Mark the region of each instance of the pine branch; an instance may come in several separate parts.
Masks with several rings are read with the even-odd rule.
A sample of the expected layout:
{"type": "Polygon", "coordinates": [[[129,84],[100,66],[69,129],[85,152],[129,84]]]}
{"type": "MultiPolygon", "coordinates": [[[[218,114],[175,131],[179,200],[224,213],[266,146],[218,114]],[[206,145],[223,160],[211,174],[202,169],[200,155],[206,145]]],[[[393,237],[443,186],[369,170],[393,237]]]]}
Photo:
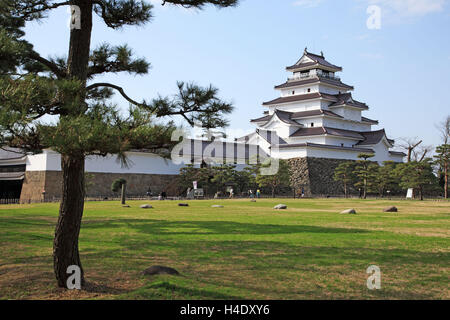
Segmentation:
{"type": "Polygon", "coordinates": [[[91,78],[95,75],[106,73],[113,73],[126,72],[139,75],[148,73],[150,65],[144,58],[133,58],[133,53],[131,49],[129,49],[127,45],[123,45],[111,47],[109,44],[103,44],[93,51],[89,59],[88,78],[91,78]]]}
{"type": "Polygon", "coordinates": [[[144,101],[140,103],[128,96],[125,92],[122,87],[108,83],[94,83],[86,88],[87,92],[100,87],[104,87],[111,88],[117,91],[130,103],[145,110],[158,117],[177,116],[181,116],[192,126],[197,122],[201,122],[204,128],[211,128],[224,127],[229,124],[222,116],[232,112],[233,108],[232,104],[220,100],[217,96],[218,90],[211,86],[207,88],[202,88],[194,84],[186,84],[183,82],[177,82],[179,92],[174,98],[162,97],[153,100],[151,105],[144,101]]]}
{"type": "Polygon", "coordinates": [[[210,4],[221,7],[229,7],[237,5],[238,1],[239,0],[163,0],[162,4],[163,6],[167,3],[175,5],[179,5],[186,8],[195,8],[202,9],[205,5],[210,4]]]}
{"type": "Polygon", "coordinates": [[[62,6],[67,6],[72,5],[70,1],[61,2],[57,3],[50,3],[46,0],[28,0],[26,1],[14,2],[13,7],[13,14],[18,17],[27,21],[38,19],[42,18],[42,13],[49,10],[55,9],[62,6]]]}
{"type": "Polygon", "coordinates": [[[107,26],[114,29],[118,29],[125,25],[141,25],[150,21],[152,17],[151,12],[153,5],[145,2],[147,1],[125,0],[93,0],[94,8],[94,12],[101,17],[107,26]]]}
{"type": "Polygon", "coordinates": [[[29,58],[40,63],[46,67],[52,72],[59,78],[65,78],[68,76],[67,75],[65,71],[60,69],[57,64],[51,61],[44,58],[34,51],[30,51],[28,54],[28,58],[29,58]]]}

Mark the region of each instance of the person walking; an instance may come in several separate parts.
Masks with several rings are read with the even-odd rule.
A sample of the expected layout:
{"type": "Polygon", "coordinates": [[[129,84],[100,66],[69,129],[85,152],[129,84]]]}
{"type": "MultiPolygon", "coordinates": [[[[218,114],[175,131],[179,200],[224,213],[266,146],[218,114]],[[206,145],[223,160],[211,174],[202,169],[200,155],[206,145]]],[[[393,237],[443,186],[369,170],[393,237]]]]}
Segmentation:
{"type": "Polygon", "coordinates": [[[232,187],[230,190],[230,199],[232,199],[234,195],[234,191],[232,187]]]}
{"type": "Polygon", "coordinates": [[[256,192],[256,197],[259,198],[260,198],[261,194],[260,190],[258,188],[256,192]]]}

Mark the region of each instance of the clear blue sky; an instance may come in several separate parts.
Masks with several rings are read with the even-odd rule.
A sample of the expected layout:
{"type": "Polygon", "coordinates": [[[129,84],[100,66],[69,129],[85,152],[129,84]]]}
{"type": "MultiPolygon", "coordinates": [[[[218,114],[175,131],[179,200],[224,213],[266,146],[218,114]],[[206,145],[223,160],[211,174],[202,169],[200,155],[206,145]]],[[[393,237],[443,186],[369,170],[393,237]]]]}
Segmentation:
{"type": "MultiPolygon", "coordinates": [[[[142,78],[125,74],[108,76],[102,79],[123,86],[131,97],[150,99],[160,94],[169,95],[174,93],[177,80],[192,81],[205,86],[211,83],[220,89],[221,97],[234,103],[236,109],[230,117],[230,128],[242,133],[255,130],[248,120],[261,115],[264,110],[261,103],[279,96],[272,86],[283,83],[289,74],[283,68],[296,62],[305,47],[314,52],[323,51],[327,60],[344,68],[340,75],[345,83],[355,86],[354,98],[371,106],[364,116],[380,120],[380,126],[386,128],[389,138],[419,136],[428,144],[436,145],[441,142],[435,125],[450,113],[450,40],[450,6],[447,0],[242,0],[238,7],[226,9],[207,8],[201,12],[159,5],[163,1],[152,1],[155,5],[153,22],[143,27],[129,27],[117,32],[107,28],[96,18],[93,33],[93,46],[105,42],[116,44],[128,43],[137,55],[147,58],[152,64],[151,72],[142,78]],[[381,30],[369,30],[366,25],[367,9],[370,4],[377,4],[382,10],[381,30]]],[[[27,37],[42,55],[66,55],[68,46],[67,11],[60,8],[39,24],[27,25],[27,37]]],[[[126,109],[127,103],[117,96],[116,101],[126,109]]]]}

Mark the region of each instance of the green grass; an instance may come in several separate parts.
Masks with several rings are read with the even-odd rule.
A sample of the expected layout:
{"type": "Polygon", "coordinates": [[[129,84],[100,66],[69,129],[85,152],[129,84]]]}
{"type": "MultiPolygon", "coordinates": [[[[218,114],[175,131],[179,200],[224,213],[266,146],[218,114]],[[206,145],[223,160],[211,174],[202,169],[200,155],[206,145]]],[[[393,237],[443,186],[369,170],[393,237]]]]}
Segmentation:
{"type": "Polygon", "coordinates": [[[91,202],[86,204],[80,239],[80,253],[89,287],[82,291],[68,291],[56,288],[52,267],[52,242],[58,209],[58,204],[45,204],[0,206],[0,299],[449,299],[450,243],[450,202],[312,199],[292,200],[269,199],[252,203],[248,200],[190,201],[190,207],[178,207],[176,202],[169,201],[151,202],[155,209],[145,210],[138,208],[143,202],[129,202],[132,208],[124,208],[117,202],[91,202]],[[382,290],[371,291],[366,288],[366,268],[374,263],[382,270],[382,290]],[[164,265],[176,268],[182,276],[143,276],[140,272],[152,265],[164,265]],[[396,204],[400,213],[383,213],[382,208],[396,204]],[[339,215],[340,211],[353,207],[358,211],[358,215],[339,215]],[[288,210],[280,211],[271,209],[278,203],[288,204],[288,210]],[[214,204],[223,204],[225,208],[210,208],[214,204]]]}

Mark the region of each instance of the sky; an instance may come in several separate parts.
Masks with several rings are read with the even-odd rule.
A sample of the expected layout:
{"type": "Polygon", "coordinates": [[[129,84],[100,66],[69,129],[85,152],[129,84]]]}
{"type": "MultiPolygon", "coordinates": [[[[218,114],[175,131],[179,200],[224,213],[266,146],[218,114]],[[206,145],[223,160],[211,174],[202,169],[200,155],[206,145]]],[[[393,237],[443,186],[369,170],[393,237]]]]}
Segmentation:
{"type": "MultiPolygon", "coordinates": [[[[366,117],[379,120],[380,124],[372,129],[385,128],[389,138],[418,137],[428,145],[438,145],[441,141],[436,125],[450,114],[449,92],[450,88],[450,0],[241,0],[238,7],[222,9],[208,7],[201,11],[170,6],[161,6],[162,0],[154,0],[153,21],[142,27],[126,27],[119,31],[108,29],[99,18],[94,21],[92,48],[106,42],[115,45],[127,43],[138,57],[145,57],[153,66],[146,76],[135,76],[127,74],[112,75],[96,78],[122,86],[130,97],[140,100],[175,94],[177,81],[191,81],[203,86],[213,85],[219,89],[221,98],[234,104],[236,110],[229,116],[230,126],[227,131],[230,137],[239,137],[256,129],[248,120],[260,117],[265,110],[262,103],[280,96],[273,86],[284,83],[289,75],[285,67],[293,64],[301,57],[305,46],[311,52],[323,52],[327,60],[344,68],[339,75],[344,83],[354,86],[353,98],[369,104],[370,110],[363,113],[366,117]]],[[[49,15],[48,19],[26,25],[26,38],[35,45],[35,49],[43,56],[67,56],[69,31],[67,8],[60,8],[49,15]]],[[[121,108],[128,109],[128,103],[118,96],[113,99],[121,108]]]]}

